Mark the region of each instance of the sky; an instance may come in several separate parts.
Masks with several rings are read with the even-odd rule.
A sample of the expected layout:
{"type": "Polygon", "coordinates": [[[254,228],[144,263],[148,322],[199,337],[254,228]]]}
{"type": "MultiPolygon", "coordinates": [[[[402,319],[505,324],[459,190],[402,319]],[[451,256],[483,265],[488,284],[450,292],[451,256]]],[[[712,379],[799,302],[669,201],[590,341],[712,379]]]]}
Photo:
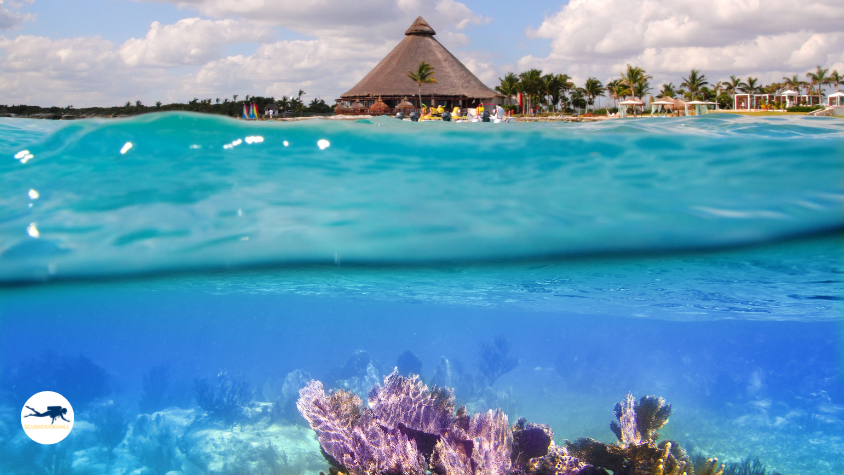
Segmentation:
{"type": "Polygon", "coordinates": [[[25,104],[45,106],[113,106],[140,100],[146,104],[251,95],[280,97],[304,90],[306,102],[319,96],[329,103],[354,85],[400,41],[406,28],[421,14],[437,32],[436,38],[486,84],[494,87],[505,73],[537,68],[547,73],[567,73],[580,85],[590,76],[605,82],[616,78],[628,63],[641,67],[653,77],[654,94],[664,82],[679,85],[692,68],[699,69],[712,84],[733,75],[758,77],[763,84],[797,74],[805,80],[805,73],[819,65],[844,72],[844,0],[580,0],[560,1],[421,0],[0,0],[0,104],[25,104]]]}

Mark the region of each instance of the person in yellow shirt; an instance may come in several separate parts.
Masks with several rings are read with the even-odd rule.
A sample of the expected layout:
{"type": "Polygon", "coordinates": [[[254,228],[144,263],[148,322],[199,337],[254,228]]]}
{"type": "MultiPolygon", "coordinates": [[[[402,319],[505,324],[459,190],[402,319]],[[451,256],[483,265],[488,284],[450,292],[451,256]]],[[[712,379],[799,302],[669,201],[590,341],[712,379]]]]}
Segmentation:
{"type": "Polygon", "coordinates": [[[484,111],[483,103],[480,103],[477,108],[478,115],[481,116],[484,111]]]}
{"type": "Polygon", "coordinates": [[[444,107],[441,105],[440,104],[437,108],[437,113],[441,116],[444,111],[444,107]]]}
{"type": "Polygon", "coordinates": [[[452,112],[453,119],[454,118],[462,117],[461,116],[461,111],[459,106],[455,106],[452,112]]]}

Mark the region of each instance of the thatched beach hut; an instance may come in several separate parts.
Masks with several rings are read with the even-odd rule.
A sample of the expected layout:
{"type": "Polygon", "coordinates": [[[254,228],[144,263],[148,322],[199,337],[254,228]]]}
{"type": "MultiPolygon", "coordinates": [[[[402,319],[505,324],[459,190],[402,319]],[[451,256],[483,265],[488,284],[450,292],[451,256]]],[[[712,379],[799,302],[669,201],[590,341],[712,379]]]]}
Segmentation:
{"type": "Polygon", "coordinates": [[[382,101],[380,96],[377,101],[369,108],[369,113],[372,115],[379,115],[388,114],[391,112],[391,108],[382,101]]]}
{"type": "Polygon", "coordinates": [[[350,106],[350,110],[352,114],[363,114],[367,111],[367,107],[362,103],[360,101],[356,101],[350,106]]]}
{"type": "Polygon", "coordinates": [[[423,60],[434,68],[433,76],[437,83],[426,83],[421,86],[422,101],[429,106],[436,104],[450,108],[455,106],[468,107],[478,103],[478,101],[491,99],[500,95],[484,84],[441,44],[433,37],[437,34],[420,15],[405,32],[405,38],[353,88],[342,94],[337,103],[349,104],[354,101],[360,101],[365,105],[373,105],[376,97],[381,97],[386,105],[393,109],[404,99],[408,98],[415,104],[418,100],[419,86],[405,75],[410,71],[416,71],[423,60]]]}
{"type": "Polygon", "coordinates": [[[342,115],[351,113],[350,112],[350,108],[345,105],[341,103],[337,103],[334,109],[335,114],[342,115]]]}

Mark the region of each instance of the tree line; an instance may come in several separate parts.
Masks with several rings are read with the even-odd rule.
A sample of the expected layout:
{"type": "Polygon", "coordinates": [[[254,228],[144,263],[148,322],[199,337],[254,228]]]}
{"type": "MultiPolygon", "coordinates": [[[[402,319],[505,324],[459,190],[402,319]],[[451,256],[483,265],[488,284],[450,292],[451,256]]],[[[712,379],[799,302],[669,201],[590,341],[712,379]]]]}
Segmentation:
{"type": "Polygon", "coordinates": [[[693,68],[686,77],[682,77],[680,85],[676,86],[671,82],[664,84],[656,92],[651,84],[652,77],[643,68],[628,64],[619,77],[605,84],[593,77],[588,77],[582,86],[576,86],[568,74],[544,74],[541,70],[533,69],[517,74],[508,72],[494,89],[506,97],[508,102],[520,92],[524,98],[524,110],[538,109],[550,112],[587,111],[591,105],[593,109],[596,97],[607,97],[610,105],[631,97],[641,98],[654,93],[659,97],[681,98],[687,101],[699,100],[716,102],[723,109],[732,108],[736,93],[765,94],[777,95],[789,89],[800,95],[805,90],[806,94],[823,96],[823,85],[834,86],[837,93],[840,85],[844,85],[844,77],[835,70],[830,73],[828,68],[817,66],[816,70],[806,73],[806,80],[801,80],[799,75],[783,77],[783,81],[764,85],[759,82],[758,78],[750,77],[742,79],[734,75],[729,80],[710,83],[700,70],[693,68]]]}
{"type": "Polygon", "coordinates": [[[231,99],[227,98],[205,99],[194,98],[186,103],[176,103],[164,104],[160,101],[152,105],[145,105],[140,99],[134,102],[128,101],[123,106],[103,107],[75,108],[71,105],[64,107],[45,107],[25,105],[0,105],[0,113],[6,113],[20,115],[29,115],[45,114],[55,116],[95,116],[134,115],[151,112],[176,111],[186,111],[217,114],[237,117],[242,115],[243,106],[255,103],[260,114],[270,102],[278,107],[280,113],[286,113],[290,115],[305,115],[315,113],[323,114],[332,112],[334,107],[326,104],[324,100],[318,97],[306,104],[302,97],[306,93],[300,89],[297,95],[283,96],[279,99],[272,97],[266,97],[246,95],[244,99],[238,101],[239,95],[233,95],[231,99]]]}

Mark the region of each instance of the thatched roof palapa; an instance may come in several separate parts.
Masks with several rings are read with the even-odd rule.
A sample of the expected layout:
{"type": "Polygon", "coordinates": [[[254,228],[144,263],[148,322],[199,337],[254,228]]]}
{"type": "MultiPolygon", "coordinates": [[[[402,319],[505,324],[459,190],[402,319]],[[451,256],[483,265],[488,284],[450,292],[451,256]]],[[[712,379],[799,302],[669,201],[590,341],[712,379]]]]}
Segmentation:
{"type": "Polygon", "coordinates": [[[342,103],[338,103],[334,108],[334,112],[337,114],[345,114],[349,113],[349,108],[342,103]]]}
{"type": "Polygon", "coordinates": [[[437,82],[422,84],[421,91],[423,97],[458,99],[483,99],[495,97],[499,95],[484,84],[441,44],[433,37],[436,33],[420,15],[405,33],[405,38],[371,71],[356,85],[340,97],[345,100],[360,99],[373,96],[380,96],[398,99],[403,96],[413,97],[418,95],[419,86],[405,75],[410,71],[416,71],[421,62],[425,61],[434,68],[433,76],[437,82]]]}
{"type": "Polygon", "coordinates": [[[370,114],[376,115],[387,114],[391,111],[390,107],[385,104],[380,97],[378,99],[369,109],[370,114]]]}
{"type": "Polygon", "coordinates": [[[398,110],[411,109],[415,109],[416,107],[415,105],[408,101],[407,97],[403,97],[401,102],[397,105],[396,109],[398,110]]]}

